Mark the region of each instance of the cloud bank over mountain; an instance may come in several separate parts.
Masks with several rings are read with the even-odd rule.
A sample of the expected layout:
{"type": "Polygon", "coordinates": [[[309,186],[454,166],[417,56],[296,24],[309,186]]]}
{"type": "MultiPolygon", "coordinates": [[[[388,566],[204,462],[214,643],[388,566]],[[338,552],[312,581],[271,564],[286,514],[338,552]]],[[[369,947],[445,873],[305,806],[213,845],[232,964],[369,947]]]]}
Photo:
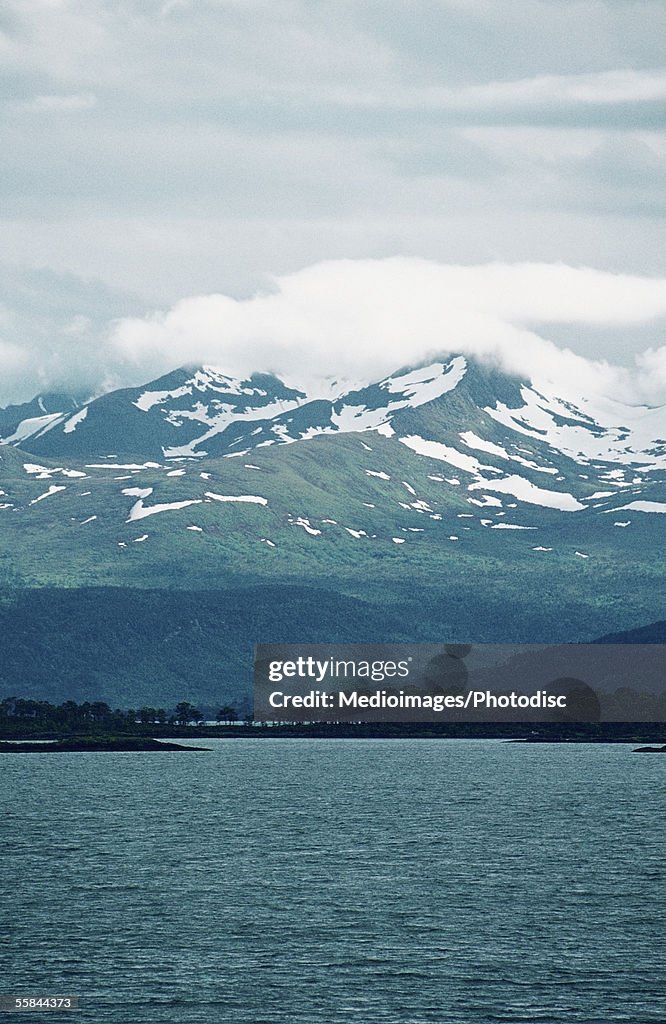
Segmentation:
{"type": "Polygon", "coordinates": [[[494,362],[510,372],[569,385],[573,379],[581,390],[653,403],[666,400],[666,347],[637,352],[634,367],[620,367],[605,359],[589,360],[575,351],[576,331],[589,326],[624,330],[628,336],[647,322],[662,322],[666,316],[666,281],[559,264],[490,264],[478,266],[446,265],[413,258],[328,261],[272,279],[271,287],[245,300],[218,293],[182,299],[168,310],[111,319],[91,333],[90,321],[73,322],[58,338],[41,338],[29,350],[8,344],[0,352],[5,385],[30,373],[45,386],[62,386],[68,381],[94,392],[113,386],[138,384],[184,364],[208,364],[244,377],[255,371],[271,371],[289,381],[307,382],[313,393],[328,391],[327,378],[366,383],[402,365],[412,365],[438,354],[461,353],[494,362]],[[549,339],[549,329],[558,326],[572,337],[572,346],[563,348],[549,339]]]}

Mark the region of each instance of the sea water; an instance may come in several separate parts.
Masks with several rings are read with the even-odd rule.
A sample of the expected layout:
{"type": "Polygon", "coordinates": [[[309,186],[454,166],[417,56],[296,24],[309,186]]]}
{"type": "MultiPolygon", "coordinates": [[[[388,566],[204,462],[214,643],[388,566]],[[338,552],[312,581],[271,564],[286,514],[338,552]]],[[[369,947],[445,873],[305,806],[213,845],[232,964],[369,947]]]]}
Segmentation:
{"type": "Polygon", "coordinates": [[[633,753],[630,745],[540,745],[492,741],[240,739],[202,742],[211,752],[13,754],[0,757],[2,813],[2,993],[78,995],[82,1010],[28,1015],[29,1020],[259,1024],[492,1024],[661,1023],[666,1020],[664,756],[633,753]]]}

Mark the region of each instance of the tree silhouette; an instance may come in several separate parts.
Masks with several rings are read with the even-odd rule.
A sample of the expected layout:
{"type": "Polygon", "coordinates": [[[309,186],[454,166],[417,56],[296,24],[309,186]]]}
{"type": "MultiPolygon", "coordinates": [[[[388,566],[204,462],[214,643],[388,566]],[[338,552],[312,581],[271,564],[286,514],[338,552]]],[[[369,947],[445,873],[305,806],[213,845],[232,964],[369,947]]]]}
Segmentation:
{"type": "Polygon", "coordinates": [[[182,701],[175,707],[175,723],[182,725],[187,725],[193,722],[197,722],[202,721],[204,716],[200,710],[187,701],[182,701]]]}

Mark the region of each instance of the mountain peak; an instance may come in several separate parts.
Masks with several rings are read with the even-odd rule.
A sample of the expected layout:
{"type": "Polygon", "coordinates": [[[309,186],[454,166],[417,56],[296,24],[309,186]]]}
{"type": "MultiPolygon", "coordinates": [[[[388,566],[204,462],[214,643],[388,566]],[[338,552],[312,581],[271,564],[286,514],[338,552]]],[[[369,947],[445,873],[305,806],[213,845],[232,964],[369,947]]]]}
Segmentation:
{"type": "Polygon", "coordinates": [[[243,380],[211,365],[180,367],[143,386],[113,391],[83,405],[75,396],[41,396],[24,406],[3,411],[0,429],[5,443],[17,444],[33,454],[61,458],[68,454],[96,458],[115,453],[142,460],[236,456],[267,446],[304,441],[320,435],[377,431],[410,443],[416,451],[438,452],[461,466],[479,462],[467,449],[503,455],[510,463],[539,447],[539,460],[527,459],[548,472],[556,472],[558,453],[584,467],[595,461],[624,465],[662,466],[666,461],[664,410],[651,410],[647,417],[617,402],[595,411],[588,402],[536,389],[529,381],[463,355],[446,355],[413,367],[404,367],[373,383],[353,386],[342,392],[329,381],[329,396],[315,398],[270,372],[255,372],[243,380]]]}

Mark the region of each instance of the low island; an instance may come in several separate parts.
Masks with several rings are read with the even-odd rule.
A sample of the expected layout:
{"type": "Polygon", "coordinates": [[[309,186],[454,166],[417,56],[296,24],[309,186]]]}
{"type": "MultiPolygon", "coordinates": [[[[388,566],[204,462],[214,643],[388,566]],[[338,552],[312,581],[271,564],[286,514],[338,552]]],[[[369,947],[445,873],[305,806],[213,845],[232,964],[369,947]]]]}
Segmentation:
{"type": "Polygon", "coordinates": [[[205,751],[211,748],[200,747],[159,740],[143,736],[98,736],[96,737],[72,737],[51,742],[43,741],[0,742],[0,753],[26,753],[91,752],[142,752],[185,751],[205,751]]]}

